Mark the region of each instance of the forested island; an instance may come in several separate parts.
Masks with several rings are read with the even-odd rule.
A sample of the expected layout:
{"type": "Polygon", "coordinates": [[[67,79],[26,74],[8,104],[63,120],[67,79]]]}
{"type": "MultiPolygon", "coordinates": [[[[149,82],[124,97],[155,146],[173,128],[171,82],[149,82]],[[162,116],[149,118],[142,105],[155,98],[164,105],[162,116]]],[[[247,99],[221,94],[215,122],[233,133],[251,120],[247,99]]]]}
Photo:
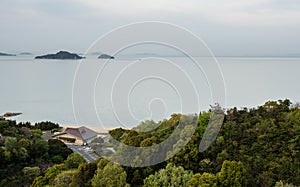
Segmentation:
{"type": "Polygon", "coordinates": [[[114,59],[116,58],[107,54],[102,54],[97,58],[100,59],[114,59]]]}
{"type": "Polygon", "coordinates": [[[17,56],[15,54],[1,53],[0,51],[0,56],[17,56]]]}
{"type": "Polygon", "coordinates": [[[19,55],[24,56],[32,56],[33,54],[34,53],[26,52],[23,52],[19,53],[19,55]]]}
{"type": "Polygon", "coordinates": [[[40,56],[36,56],[35,59],[58,59],[62,60],[67,59],[72,60],[76,60],[86,58],[81,56],[80,56],[74,53],[72,53],[65,51],[60,51],[55,54],[49,54],[40,56]]]}
{"type": "MultiPolygon", "coordinates": [[[[42,135],[44,131],[60,131],[59,125],[50,122],[38,123],[34,125],[27,123],[17,123],[13,121],[0,119],[0,186],[61,186],[85,187],[96,186],[144,186],[148,187],[165,186],[224,186],[264,186],[300,186],[300,104],[292,104],[289,100],[281,100],[277,101],[268,101],[264,105],[253,108],[231,108],[226,110],[224,122],[216,139],[210,147],[203,152],[199,152],[199,144],[208,125],[213,110],[201,112],[197,118],[197,126],[186,146],[171,158],[161,163],[146,167],[126,167],[106,160],[109,156],[103,157],[96,161],[88,163],[79,155],[74,153],[58,140],[43,140],[42,135]]],[[[137,127],[130,130],[119,128],[109,131],[111,137],[108,143],[98,142],[99,147],[113,145],[117,155],[129,150],[121,144],[115,144],[114,140],[136,147],[146,147],[157,145],[167,139],[177,128],[182,128],[179,135],[182,139],[192,126],[187,119],[183,126],[179,126],[179,121],[186,116],[182,114],[174,114],[169,118],[159,122],[149,121],[142,122],[137,127]]],[[[174,143],[174,149],[181,145],[181,140],[174,143]]],[[[133,159],[125,156],[119,159],[126,160],[133,159]]],[[[136,161],[149,162],[137,157],[136,161]]],[[[158,147],[155,151],[159,153],[163,151],[158,147]]]]}

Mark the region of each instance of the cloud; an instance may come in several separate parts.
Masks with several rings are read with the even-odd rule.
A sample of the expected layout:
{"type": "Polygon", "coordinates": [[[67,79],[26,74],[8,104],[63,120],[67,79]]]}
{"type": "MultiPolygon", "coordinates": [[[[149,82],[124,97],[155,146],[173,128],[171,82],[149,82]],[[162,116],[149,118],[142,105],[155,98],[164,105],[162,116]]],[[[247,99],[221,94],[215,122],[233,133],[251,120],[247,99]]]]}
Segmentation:
{"type": "Polygon", "coordinates": [[[83,4],[86,4],[102,12],[102,11],[107,13],[110,12],[114,14],[133,15],[143,13],[141,14],[146,14],[150,12],[152,13],[155,12],[159,12],[163,13],[163,11],[172,12],[179,12],[188,8],[189,3],[180,1],[181,0],[150,0],[152,1],[146,0],[125,0],[127,1],[119,0],[101,0],[103,1],[95,0],[91,0],[87,1],[83,0],[77,0],[83,4]]]}
{"type": "Polygon", "coordinates": [[[175,18],[183,16],[196,22],[205,19],[210,22],[214,22],[218,24],[225,24],[245,26],[270,26],[294,24],[300,22],[300,4],[298,0],[244,0],[240,1],[232,0],[189,0],[185,1],[179,0],[95,0],[43,0],[3,0],[0,10],[1,10],[0,16],[7,19],[19,16],[32,17],[38,17],[66,19],[78,19],[79,20],[100,18],[104,17],[111,20],[126,19],[141,21],[142,19],[148,20],[151,18],[157,20],[165,20],[171,17],[175,18]]]}
{"type": "Polygon", "coordinates": [[[300,3],[294,0],[281,1],[279,0],[245,0],[241,1],[231,0],[214,0],[210,1],[204,0],[191,0],[187,1],[175,0],[125,0],[91,0],[87,1],[83,0],[77,0],[81,3],[91,7],[96,12],[102,15],[104,14],[108,15],[124,17],[135,17],[139,18],[148,17],[150,13],[154,18],[163,18],[166,16],[170,16],[175,15],[179,17],[183,14],[185,15],[189,15],[191,19],[205,18],[208,20],[221,24],[228,24],[246,26],[275,26],[279,24],[285,25],[299,23],[300,19],[300,9],[295,7],[300,7],[300,3]]]}
{"type": "Polygon", "coordinates": [[[180,0],[62,0],[2,0],[0,8],[0,26],[1,24],[0,48],[6,49],[25,48],[31,48],[35,49],[40,46],[50,49],[61,48],[79,48],[79,50],[85,49],[89,44],[103,34],[119,26],[134,22],[149,21],[161,21],[173,23],[188,28],[196,34],[203,37],[216,49],[220,51],[232,51],[233,54],[238,50],[243,51],[255,50],[262,45],[261,50],[275,51],[274,46],[268,44],[276,40],[278,46],[284,46],[276,51],[284,51],[298,50],[300,46],[296,39],[300,30],[300,0],[244,0],[240,1],[232,0],[188,0],[184,1],[180,0]],[[224,48],[224,43],[228,43],[233,46],[224,48]]]}

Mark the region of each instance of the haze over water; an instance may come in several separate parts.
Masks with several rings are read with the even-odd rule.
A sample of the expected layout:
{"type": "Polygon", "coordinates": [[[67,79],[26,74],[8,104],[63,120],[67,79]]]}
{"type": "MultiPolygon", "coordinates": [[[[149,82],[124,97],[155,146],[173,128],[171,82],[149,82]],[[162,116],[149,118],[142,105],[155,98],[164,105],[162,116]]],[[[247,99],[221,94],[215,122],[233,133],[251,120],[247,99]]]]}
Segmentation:
{"type": "MultiPolygon", "coordinates": [[[[34,58],[30,56],[28,57],[1,57],[0,60],[1,69],[0,78],[2,80],[0,96],[0,113],[11,112],[23,112],[23,114],[14,118],[18,121],[28,121],[32,122],[45,121],[51,121],[66,125],[84,125],[96,128],[99,126],[99,121],[93,119],[83,124],[76,122],[73,112],[72,97],[73,85],[76,69],[81,61],[63,60],[31,60],[34,58]]],[[[263,103],[269,100],[275,100],[288,98],[293,102],[300,102],[300,89],[299,84],[300,76],[299,72],[300,66],[300,58],[233,58],[223,57],[217,59],[224,77],[226,92],[226,101],[223,107],[227,108],[235,106],[240,107],[254,107],[263,103]]],[[[134,117],[128,115],[121,110],[126,110],[128,106],[118,109],[118,116],[127,127],[135,127],[141,120],[150,119],[157,121],[167,118],[173,113],[179,112],[188,113],[198,113],[193,106],[188,106],[182,111],[178,102],[178,96],[169,89],[163,85],[150,83],[143,87],[137,87],[130,97],[136,98],[130,100],[131,113],[134,117]],[[149,107],[145,101],[148,101],[146,96],[156,96],[152,89],[166,101],[163,102],[158,99],[153,101],[149,107]]],[[[114,60],[109,72],[111,76],[107,77],[107,81],[102,79],[105,83],[95,89],[95,97],[97,112],[101,119],[101,123],[106,127],[116,127],[121,126],[111,111],[110,101],[103,101],[101,94],[103,90],[110,90],[111,84],[120,69],[133,61],[131,60],[114,60]]],[[[201,90],[199,97],[199,109],[203,111],[208,109],[210,104],[214,104],[210,96],[209,88],[203,75],[198,72],[186,58],[169,58],[172,62],[186,70],[193,83],[199,83],[196,89],[201,90]]],[[[178,80],[171,80],[171,82],[180,82],[182,78],[178,77],[178,80]]],[[[97,63],[105,63],[101,61],[97,63]]]]}

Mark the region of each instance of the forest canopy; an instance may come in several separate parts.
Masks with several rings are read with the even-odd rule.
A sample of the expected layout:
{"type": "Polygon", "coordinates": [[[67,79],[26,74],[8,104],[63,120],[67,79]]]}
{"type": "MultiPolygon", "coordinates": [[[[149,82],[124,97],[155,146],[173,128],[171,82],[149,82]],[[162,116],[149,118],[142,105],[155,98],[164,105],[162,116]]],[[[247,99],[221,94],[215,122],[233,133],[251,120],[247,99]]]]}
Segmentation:
{"type": "MultiPolygon", "coordinates": [[[[192,132],[191,137],[183,147],[181,139],[174,143],[174,149],[180,148],[176,154],[163,162],[145,167],[137,167],[123,166],[109,161],[109,155],[101,158],[95,162],[87,163],[78,155],[70,153],[65,145],[52,140],[47,141],[42,140],[35,126],[31,127],[25,124],[17,124],[12,121],[0,120],[0,155],[1,159],[0,170],[0,186],[16,185],[21,186],[89,186],[225,186],[300,186],[300,108],[298,104],[293,104],[288,100],[281,100],[277,101],[269,101],[262,105],[255,108],[231,108],[226,110],[223,124],[213,144],[203,152],[199,152],[199,145],[211,117],[212,110],[201,112],[197,117],[196,130],[190,131],[192,121],[186,120],[178,136],[184,138],[186,134],[192,132]],[[55,147],[55,151],[51,151],[50,147],[55,147]]],[[[130,153],[127,158],[124,153],[131,151],[117,142],[136,147],[149,147],[162,143],[175,132],[179,125],[179,120],[187,116],[182,114],[174,114],[169,118],[159,122],[145,121],[131,130],[119,128],[110,131],[110,142],[114,147],[117,156],[122,155],[119,159],[130,160],[130,153]]],[[[158,146],[157,152],[162,153],[160,157],[165,158],[174,151],[162,152],[158,146]]],[[[135,162],[151,162],[152,157],[148,159],[135,158],[135,162]]]]}

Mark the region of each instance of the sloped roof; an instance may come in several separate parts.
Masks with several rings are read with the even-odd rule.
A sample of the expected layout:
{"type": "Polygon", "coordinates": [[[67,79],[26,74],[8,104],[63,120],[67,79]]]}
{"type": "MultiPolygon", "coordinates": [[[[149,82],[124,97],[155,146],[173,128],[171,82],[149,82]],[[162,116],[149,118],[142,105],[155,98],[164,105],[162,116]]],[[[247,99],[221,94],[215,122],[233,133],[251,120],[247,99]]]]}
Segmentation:
{"type": "Polygon", "coordinates": [[[98,135],[98,133],[86,127],[83,126],[78,128],[73,128],[69,127],[63,132],[66,133],[67,133],[77,137],[83,140],[86,140],[94,137],[98,135]]]}

